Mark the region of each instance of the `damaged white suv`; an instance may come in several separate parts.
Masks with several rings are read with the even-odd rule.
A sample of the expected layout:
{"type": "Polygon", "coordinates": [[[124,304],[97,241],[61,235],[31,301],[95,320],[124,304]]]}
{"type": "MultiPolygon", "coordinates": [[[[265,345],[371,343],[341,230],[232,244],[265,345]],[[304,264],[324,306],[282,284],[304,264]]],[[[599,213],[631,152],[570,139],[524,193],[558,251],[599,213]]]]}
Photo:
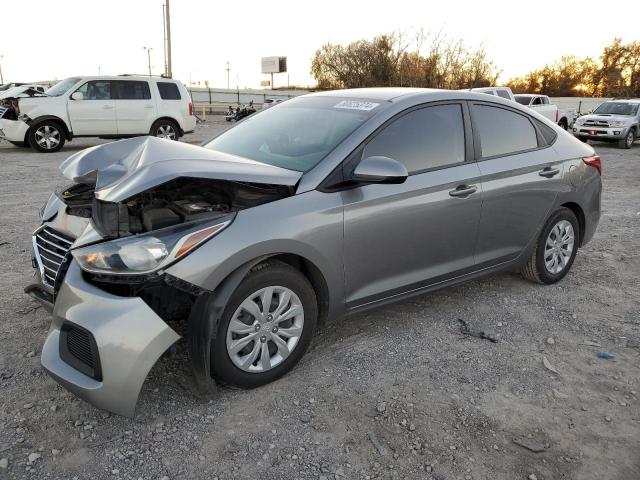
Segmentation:
{"type": "Polygon", "coordinates": [[[149,135],[175,140],[195,129],[196,120],[193,114],[193,107],[189,93],[180,82],[168,78],[119,76],[113,77],[101,76],[97,77],[74,77],[63,80],[44,92],[28,90],[17,95],[0,99],[0,139],[4,139],[17,146],[30,146],[41,152],[55,152],[61,149],[66,141],[70,141],[75,137],[122,138],[149,135]]]}

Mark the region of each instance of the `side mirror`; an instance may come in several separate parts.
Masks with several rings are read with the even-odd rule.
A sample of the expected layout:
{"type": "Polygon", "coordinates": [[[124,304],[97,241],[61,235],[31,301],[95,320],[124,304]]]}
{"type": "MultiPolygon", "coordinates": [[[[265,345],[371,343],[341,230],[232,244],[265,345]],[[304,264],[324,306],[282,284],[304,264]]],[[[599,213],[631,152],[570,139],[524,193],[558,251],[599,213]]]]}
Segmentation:
{"type": "Polygon", "coordinates": [[[408,173],[405,166],[396,160],[382,156],[371,156],[363,159],[354,170],[351,176],[351,180],[360,183],[402,184],[407,179],[408,173]]]}
{"type": "Polygon", "coordinates": [[[83,100],[83,93],[78,91],[76,91],[71,95],[71,99],[74,100],[83,100]]]}

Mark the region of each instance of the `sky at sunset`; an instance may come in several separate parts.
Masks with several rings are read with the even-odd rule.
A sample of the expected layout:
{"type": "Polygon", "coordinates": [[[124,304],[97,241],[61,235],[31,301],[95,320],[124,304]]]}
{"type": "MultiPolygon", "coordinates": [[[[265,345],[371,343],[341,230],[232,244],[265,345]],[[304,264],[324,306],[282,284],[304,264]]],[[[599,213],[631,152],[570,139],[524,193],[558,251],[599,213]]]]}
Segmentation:
{"type": "MultiPolygon", "coordinates": [[[[563,54],[598,56],[604,47],[617,35],[627,41],[640,40],[637,21],[609,15],[599,17],[589,5],[592,1],[582,1],[578,10],[575,3],[543,0],[517,8],[519,2],[475,1],[438,2],[397,0],[393,2],[329,0],[321,2],[279,1],[261,2],[251,1],[171,0],[174,76],[185,83],[209,81],[213,87],[227,87],[226,61],[231,62],[230,87],[257,87],[266,76],[260,75],[260,57],[275,55],[287,56],[289,73],[276,76],[275,86],[314,84],[309,72],[313,52],[326,42],[343,43],[395,31],[405,31],[409,38],[422,28],[426,32],[445,32],[449,38],[461,39],[472,49],[484,43],[489,57],[503,70],[500,79],[505,80],[558,59],[563,54]]],[[[147,54],[143,47],[152,47],[152,71],[159,74],[163,71],[162,0],[59,0],[55,2],[38,0],[0,0],[0,54],[5,81],[27,81],[61,79],[69,76],[147,72],[147,54]]]]}

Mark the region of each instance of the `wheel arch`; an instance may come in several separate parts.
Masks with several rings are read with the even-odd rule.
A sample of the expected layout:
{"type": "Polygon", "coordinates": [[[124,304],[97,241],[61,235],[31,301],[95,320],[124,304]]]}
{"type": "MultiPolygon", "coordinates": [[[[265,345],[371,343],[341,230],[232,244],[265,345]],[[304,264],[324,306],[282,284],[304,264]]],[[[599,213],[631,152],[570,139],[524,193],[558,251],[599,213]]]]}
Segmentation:
{"type": "Polygon", "coordinates": [[[578,203],[572,202],[566,202],[561,205],[561,207],[565,207],[572,211],[578,220],[579,228],[579,236],[580,234],[578,245],[582,247],[583,240],[585,235],[586,221],[584,212],[582,208],[578,203]]]}
{"type": "Polygon", "coordinates": [[[35,118],[28,122],[29,128],[25,134],[25,142],[28,142],[28,137],[33,128],[37,126],[43,122],[48,120],[50,121],[54,121],[59,124],[62,128],[64,132],[66,140],[72,140],[73,135],[65,121],[61,118],[57,116],[53,115],[44,115],[35,118]]]}
{"type": "Polygon", "coordinates": [[[168,120],[176,124],[178,131],[179,137],[180,137],[184,136],[184,132],[179,121],[176,119],[170,116],[166,115],[159,117],[153,121],[150,130],[152,130],[155,124],[163,120],[168,120]]]}
{"type": "Polygon", "coordinates": [[[320,269],[310,260],[298,254],[286,253],[272,253],[257,257],[241,265],[224,278],[212,291],[199,296],[194,305],[187,321],[187,343],[194,379],[194,391],[197,395],[207,397],[214,393],[216,388],[215,383],[211,375],[211,345],[217,334],[218,325],[227,303],[240,284],[252,270],[270,261],[281,261],[299,270],[309,280],[317,296],[318,316],[319,323],[324,323],[328,315],[330,303],[328,284],[320,269]]]}

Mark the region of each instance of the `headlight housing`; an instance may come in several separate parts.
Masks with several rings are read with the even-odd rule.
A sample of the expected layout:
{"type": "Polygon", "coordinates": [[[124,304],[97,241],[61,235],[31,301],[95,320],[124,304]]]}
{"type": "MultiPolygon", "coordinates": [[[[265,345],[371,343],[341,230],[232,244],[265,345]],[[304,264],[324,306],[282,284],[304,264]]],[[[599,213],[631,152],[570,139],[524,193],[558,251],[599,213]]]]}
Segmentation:
{"type": "Polygon", "coordinates": [[[584,117],[578,117],[576,120],[576,124],[582,125],[585,122],[586,118],[584,117]]]}
{"type": "Polygon", "coordinates": [[[625,126],[626,122],[622,121],[611,121],[609,124],[610,127],[621,127],[625,126]]]}
{"type": "Polygon", "coordinates": [[[94,273],[117,274],[148,274],[168,265],[181,258],[218,233],[228,226],[234,217],[224,217],[212,225],[210,219],[207,223],[199,222],[192,224],[183,224],[166,228],[148,233],[101,243],[76,249],[72,251],[73,256],[83,270],[94,273]]]}

